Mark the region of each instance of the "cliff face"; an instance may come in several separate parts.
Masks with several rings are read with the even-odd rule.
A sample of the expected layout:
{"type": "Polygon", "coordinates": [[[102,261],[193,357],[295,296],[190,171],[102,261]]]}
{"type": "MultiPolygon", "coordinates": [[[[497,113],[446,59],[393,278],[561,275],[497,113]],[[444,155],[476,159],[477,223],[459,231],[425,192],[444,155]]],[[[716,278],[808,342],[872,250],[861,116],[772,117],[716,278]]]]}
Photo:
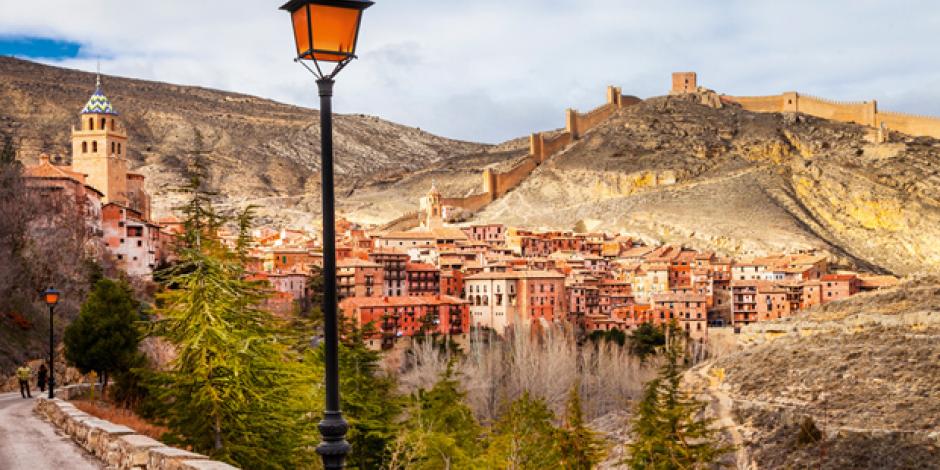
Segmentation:
{"type": "MultiPolygon", "coordinates": [[[[147,176],[147,188],[154,196],[156,216],[165,212],[178,202],[172,189],[180,185],[192,161],[200,158],[209,170],[212,185],[231,205],[259,204],[262,217],[304,223],[319,211],[319,113],[315,110],[287,105],[255,97],[206,89],[138,80],[103,77],[104,90],[113,103],[129,133],[129,154],[132,170],[147,176]]],[[[501,161],[509,157],[486,145],[451,140],[367,115],[336,115],[334,122],[334,144],[338,194],[348,196],[376,185],[381,189],[420,170],[448,167],[458,174],[452,183],[457,191],[478,184],[478,177],[462,165],[464,155],[475,155],[470,163],[501,161]]],[[[70,158],[69,129],[78,123],[78,113],[94,90],[95,75],[0,56],[0,132],[16,134],[22,160],[33,163],[41,152],[70,158]]],[[[401,190],[413,205],[428,186],[419,184],[401,190]]]]}
{"type": "Polygon", "coordinates": [[[590,229],[604,229],[631,233],[651,241],[676,242],[738,255],[804,248],[825,250],[844,263],[903,274],[940,268],[940,151],[940,141],[892,133],[886,143],[877,143],[874,132],[865,127],[792,114],[756,114],[695,95],[653,98],[624,109],[541,166],[517,188],[478,214],[478,220],[529,226],[569,229],[582,219],[590,229]]]}

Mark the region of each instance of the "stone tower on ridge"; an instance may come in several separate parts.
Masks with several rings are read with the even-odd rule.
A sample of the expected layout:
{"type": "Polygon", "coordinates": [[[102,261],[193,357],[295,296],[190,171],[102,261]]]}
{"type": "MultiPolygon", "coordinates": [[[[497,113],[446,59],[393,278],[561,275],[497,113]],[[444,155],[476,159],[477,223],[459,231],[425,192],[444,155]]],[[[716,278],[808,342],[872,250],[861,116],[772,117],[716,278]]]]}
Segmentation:
{"type": "Polygon", "coordinates": [[[118,121],[118,114],[107,97],[103,93],[99,75],[96,85],[96,89],[80,113],[80,125],[77,129],[73,126],[71,135],[72,147],[72,170],[86,174],[88,184],[104,194],[103,202],[110,202],[129,206],[127,146],[127,133],[118,121]]]}

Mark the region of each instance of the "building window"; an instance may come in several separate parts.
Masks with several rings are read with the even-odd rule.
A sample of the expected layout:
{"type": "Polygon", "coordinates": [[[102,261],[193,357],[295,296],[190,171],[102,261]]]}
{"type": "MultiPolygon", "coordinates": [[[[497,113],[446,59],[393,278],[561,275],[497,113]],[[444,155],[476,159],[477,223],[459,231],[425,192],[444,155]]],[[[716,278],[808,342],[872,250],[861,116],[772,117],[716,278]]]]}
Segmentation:
{"type": "Polygon", "coordinates": [[[88,142],[82,142],[82,153],[87,153],[88,148],[87,143],[88,142]]]}
{"type": "Polygon", "coordinates": [[[94,153],[98,151],[97,141],[92,141],[92,152],[94,153]]]}

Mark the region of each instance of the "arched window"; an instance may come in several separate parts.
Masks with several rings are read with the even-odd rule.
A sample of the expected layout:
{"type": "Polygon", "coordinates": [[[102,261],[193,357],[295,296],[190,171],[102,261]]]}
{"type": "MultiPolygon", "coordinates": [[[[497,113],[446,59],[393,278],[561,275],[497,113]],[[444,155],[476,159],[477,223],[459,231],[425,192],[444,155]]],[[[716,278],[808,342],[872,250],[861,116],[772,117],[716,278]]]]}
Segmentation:
{"type": "Polygon", "coordinates": [[[82,141],[82,153],[87,153],[87,142],[82,141]]]}
{"type": "Polygon", "coordinates": [[[483,297],[483,305],[488,305],[488,297],[489,296],[485,295],[483,297]]]}
{"type": "Polygon", "coordinates": [[[88,121],[88,129],[90,130],[94,130],[94,122],[93,118],[89,118],[88,121]]]}
{"type": "Polygon", "coordinates": [[[119,154],[119,156],[122,152],[122,145],[123,144],[119,143],[117,145],[117,154],[119,154]]]}
{"type": "Polygon", "coordinates": [[[110,120],[110,129],[113,131],[115,128],[115,122],[113,118],[111,119],[110,120]]]}
{"type": "Polygon", "coordinates": [[[115,153],[116,149],[116,145],[115,142],[111,142],[111,152],[112,154],[115,153]]]}
{"type": "Polygon", "coordinates": [[[92,152],[94,153],[98,151],[98,148],[97,141],[92,141],[92,152]]]}
{"type": "Polygon", "coordinates": [[[106,128],[106,118],[101,118],[101,124],[100,128],[101,130],[105,130],[106,128]]]}

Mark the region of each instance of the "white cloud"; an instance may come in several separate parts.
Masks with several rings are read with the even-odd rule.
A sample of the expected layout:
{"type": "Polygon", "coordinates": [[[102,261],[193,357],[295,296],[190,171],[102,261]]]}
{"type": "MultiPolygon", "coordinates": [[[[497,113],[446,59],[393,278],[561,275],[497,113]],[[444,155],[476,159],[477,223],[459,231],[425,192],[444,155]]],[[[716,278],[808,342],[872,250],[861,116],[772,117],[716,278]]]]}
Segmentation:
{"type": "MultiPolygon", "coordinates": [[[[702,84],[731,94],[767,94],[793,90],[844,100],[879,99],[880,108],[938,115],[940,72],[934,63],[940,8],[933,0],[880,2],[868,0],[723,1],[517,0],[432,1],[428,0],[380,0],[365,13],[359,53],[361,59],[343,71],[336,89],[336,111],[372,114],[455,138],[497,141],[563,125],[563,108],[589,109],[603,102],[605,84],[621,85],[625,93],[647,96],[665,93],[671,70],[697,70],[702,84]]],[[[59,62],[64,65],[93,71],[96,56],[101,56],[105,73],[239,91],[306,106],[316,105],[315,85],[305,70],[290,61],[292,46],[287,13],[276,10],[280,3],[254,0],[137,2],[102,0],[28,2],[0,0],[0,32],[55,38],[81,42],[84,57],[59,62]]]]}

